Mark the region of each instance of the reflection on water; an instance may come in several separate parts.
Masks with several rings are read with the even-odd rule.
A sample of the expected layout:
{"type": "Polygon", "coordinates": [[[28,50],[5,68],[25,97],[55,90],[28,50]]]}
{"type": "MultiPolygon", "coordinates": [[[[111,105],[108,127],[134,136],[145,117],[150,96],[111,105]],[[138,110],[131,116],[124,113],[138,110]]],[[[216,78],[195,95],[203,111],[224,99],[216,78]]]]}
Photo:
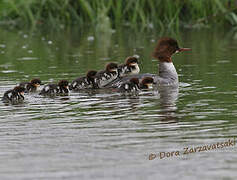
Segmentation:
{"type": "Polygon", "coordinates": [[[119,63],[123,63],[126,57],[135,54],[140,56],[141,72],[157,73],[157,62],[149,57],[158,37],[165,35],[177,38],[183,47],[192,47],[192,53],[178,54],[173,59],[179,75],[180,83],[179,89],[163,87],[150,91],[144,91],[131,96],[103,90],[96,90],[77,92],[72,92],[67,96],[60,96],[53,98],[42,97],[36,93],[25,95],[25,103],[17,105],[5,105],[0,101],[0,163],[0,179],[158,179],[195,179],[194,177],[209,179],[236,179],[235,167],[236,161],[236,147],[191,154],[184,156],[161,159],[148,160],[149,153],[169,152],[182,149],[187,147],[207,145],[227,140],[236,135],[237,104],[235,98],[237,97],[236,84],[237,64],[235,60],[237,56],[236,43],[233,32],[205,30],[201,31],[187,31],[177,34],[159,34],[155,32],[137,32],[128,28],[115,31],[99,32],[95,34],[92,30],[84,29],[80,32],[73,30],[57,33],[35,33],[0,30],[0,95],[22,81],[28,81],[35,77],[40,77],[43,83],[56,82],[61,79],[66,79],[70,81],[83,74],[89,69],[101,70],[107,62],[113,61],[119,63]]]}

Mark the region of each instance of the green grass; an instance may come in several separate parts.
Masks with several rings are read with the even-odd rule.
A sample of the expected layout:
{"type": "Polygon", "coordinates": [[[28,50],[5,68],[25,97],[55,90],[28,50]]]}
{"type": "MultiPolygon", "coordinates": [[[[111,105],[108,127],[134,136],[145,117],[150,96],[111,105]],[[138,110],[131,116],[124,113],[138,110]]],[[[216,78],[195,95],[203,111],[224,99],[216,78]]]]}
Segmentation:
{"type": "Polygon", "coordinates": [[[237,24],[237,0],[0,0],[0,22],[4,24],[12,23],[18,26],[33,26],[49,25],[54,28],[65,27],[75,25],[96,25],[103,26],[104,22],[106,26],[111,26],[115,28],[124,24],[138,28],[154,27],[163,29],[168,28],[178,28],[182,26],[199,27],[199,25],[207,25],[214,24],[236,26],[237,24]]]}

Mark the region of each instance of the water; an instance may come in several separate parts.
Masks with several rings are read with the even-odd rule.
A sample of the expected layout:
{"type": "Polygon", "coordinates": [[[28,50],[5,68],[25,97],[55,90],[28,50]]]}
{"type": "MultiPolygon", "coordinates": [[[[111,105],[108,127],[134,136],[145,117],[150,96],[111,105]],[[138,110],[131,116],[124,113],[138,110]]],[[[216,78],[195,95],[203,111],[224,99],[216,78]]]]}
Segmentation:
{"type": "Polygon", "coordinates": [[[236,36],[235,32],[209,29],[205,30],[184,30],[179,33],[137,32],[126,28],[111,32],[95,32],[91,29],[65,31],[60,33],[54,32],[35,32],[0,29],[0,95],[20,82],[29,80],[39,76],[44,83],[57,81],[61,79],[73,80],[78,76],[82,75],[89,69],[102,69],[107,62],[113,61],[122,63],[126,57],[135,54],[140,55],[142,73],[148,72],[157,73],[157,61],[150,56],[158,38],[165,35],[177,38],[183,47],[191,47],[194,51],[175,55],[173,60],[179,75],[180,85],[178,92],[165,89],[160,92],[154,91],[143,92],[138,96],[123,96],[119,94],[104,91],[94,92],[71,93],[67,96],[52,98],[43,98],[36,93],[25,96],[25,103],[18,105],[5,105],[0,101],[0,179],[129,179],[237,179],[237,157],[237,145],[223,148],[183,155],[184,147],[196,147],[220,143],[236,136],[237,102],[237,65],[236,36]],[[180,156],[160,158],[160,152],[171,152],[179,150],[180,156]],[[154,154],[155,159],[149,160],[149,154],[154,154]]]}

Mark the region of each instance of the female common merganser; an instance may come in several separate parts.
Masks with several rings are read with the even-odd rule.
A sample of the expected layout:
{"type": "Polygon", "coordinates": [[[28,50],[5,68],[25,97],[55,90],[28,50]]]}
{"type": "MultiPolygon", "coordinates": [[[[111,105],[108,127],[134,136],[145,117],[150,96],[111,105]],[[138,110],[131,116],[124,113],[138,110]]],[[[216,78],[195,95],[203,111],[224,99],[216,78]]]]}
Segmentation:
{"type": "Polygon", "coordinates": [[[127,93],[135,92],[141,90],[150,89],[152,88],[154,83],[154,79],[151,77],[144,77],[139,84],[139,79],[137,78],[132,78],[128,81],[123,83],[118,87],[118,91],[121,92],[129,92],[127,93]]]}
{"type": "Polygon", "coordinates": [[[25,88],[23,87],[17,86],[13,89],[9,90],[4,93],[2,100],[5,103],[10,103],[14,104],[22,102],[24,99],[24,95],[23,97],[25,90],[25,88]]]}
{"type": "Polygon", "coordinates": [[[117,82],[113,84],[109,85],[113,87],[116,86],[118,87],[121,83],[126,82],[129,78],[134,77],[141,79],[145,77],[153,77],[155,84],[158,84],[158,86],[173,86],[178,87],[178,75],[174,66],[171,58],[173,54],[185,51],[189,51],[192,49],[188,48],[179,48],[177,41],[174,39],[170,38],[166,37],[168,38],[161,38],[158,42],[153,53],[153,57],[159,60],[159,75],[149,74],[150,73],[143,74],[133,75],[129,77],[125,77],[121,79],[117,82]]]}
{"type": "Polygon", "coordinates": [[[35,92],[37,89],[41,84],[41,80],[36,78],[37,79],[33,79],[29,82],[23,82],[19,84],[19,86],[24,87],[26,90],[26,92],[35,92]]]}
{"type": "Polygon", "coordinates": [[[97,75],[97,71],[91,70],[87,72],[86,76],[80,77],[72,81],[72,82],[69,87],[69,90],[72,90],[77,91],[82,89],[95,88],[95,82],[94,80],[96,73],[97,75]]]}
{"type": "Polygon", "coordinates": [[[123,77],[127,75],[130,75],[137,74],[141,71],[140,70],[138,63],[138,58],[134,56],[129,56],[131,57],[127,57],[125,61],[125,64],[122,64],[118,66],[119,76],[119,77],[123,77]]]}
{"type": "Polygon", "coordinates": [[[95,77],[95,84],[97,88],[102,88],[106,86],[108,84],[115,80],[118,76],[118,65],[115,63],[109,63],[108,65],[107,63],[105,70],[98,72],[95,77]]]}
{"type": "Polygon", "coordinates": [[[64,94],[68,94],[69,92],[68,88],[68,84],[69,84],[67,80],[62,80],[57,83],[59,84],[48,84],[45,86],[44,87],[39,94],[42,95],[47,95],[52,96],[50,95],[64,94]]]}
{"type": "Polygon", "coordinates": [[[159,76],[154,80],[160,85],[177,85],[178,87],[178,75],[174,66],[171,58],[173,54],[185,51],[189,51],[192,49],[188,48],[179,48],[178,44],[176,40],[171,38],[161,38],[158,42],[156,47],[153,53],[153,57],[159,60],[159,76]]]}

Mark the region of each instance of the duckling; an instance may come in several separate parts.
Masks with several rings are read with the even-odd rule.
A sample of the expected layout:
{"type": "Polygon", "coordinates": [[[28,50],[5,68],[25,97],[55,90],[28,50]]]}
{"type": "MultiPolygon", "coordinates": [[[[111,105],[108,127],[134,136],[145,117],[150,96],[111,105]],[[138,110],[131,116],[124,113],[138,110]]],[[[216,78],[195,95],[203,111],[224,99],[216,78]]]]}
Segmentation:
{"type": "Polygon", "coordinates": [[[97,88],[102,88],[104,87],[113,81],[118,77],[118,65],[115,63],[109,63],[108,65],[107,63],[105,70],[98,72],[97,73],[95,76],[95,84],[97,88]]]}
{"type": "Polygon", "coordinates": [[[95,88],[95,84],[94,79],[97,72],[98,71],[91,70],[87,72],[86,76],[80,77],[72,81],[72,82],[69,87],[69,90],[72,90],[77,91],[82,89],[95,88]]]}
{"type": "Polygon", "coordinates": [[[118,88],[118,92],[123,92],[123,93],[127,92],[128,93],[137,92],[139,89],[139,79],[137,78],[131,78],[130,80],[121,84],[118,88]]]}
{"type": "Polygon", "coordinates": [[[16,87],[13,88],[15,89],[11,89],[5,92],[3,96],[2,101],[5,103],[9,103],[16,104],[22,102],[23,102],[24,98],[24,95],[23,97],[25,90],[25,88],[20,86],[16,86],[16,87]]]}
{"type": "Polygon", "coordinates": [[[127,75],[132,75],[137,74],[141,71],[140,70],[138,63],[138,58],[135,56],[130,56],[126,58],[125,63],[118,66],[119,76],[119,77],[123,77],[127,75]]]}
{"type": "Polygon", "coordinates": [[[41,84],[41,80],[37,78],[33,79],[29,82],[22,82],[18,85],[25,88],[26,90],[26,92],[35,92],[37,89],[41,84]]]}
{"type": "Polygon", "coordinates": [[[119,84],[118,91],[121,92],[134,92],[147,89],[151,89],[153,88],[154,80],[152,77],[144,77],[139,84],[139,79],[137,78],[132,78],[125,82],[123,82],[120,86],[119,84]]]}
{"type": "Polygon", "coordinates": [[[48,84],[45,86],[44,87],[39,94],[42,95],[51,95],[49,96],[53,95],[64,94],[68,94],[69,92],[68,88],[68,84],[69,84],[67,80],[61,80],[57,83],[59,84],[48,84]]]}
{"type": "Polygon", "coordinates": [[[142,89],[152,89],[153,88],[154,80],[152,77],[144,77],[141,81],[140,85],[139,83],[139,88],[142,89]]]}

